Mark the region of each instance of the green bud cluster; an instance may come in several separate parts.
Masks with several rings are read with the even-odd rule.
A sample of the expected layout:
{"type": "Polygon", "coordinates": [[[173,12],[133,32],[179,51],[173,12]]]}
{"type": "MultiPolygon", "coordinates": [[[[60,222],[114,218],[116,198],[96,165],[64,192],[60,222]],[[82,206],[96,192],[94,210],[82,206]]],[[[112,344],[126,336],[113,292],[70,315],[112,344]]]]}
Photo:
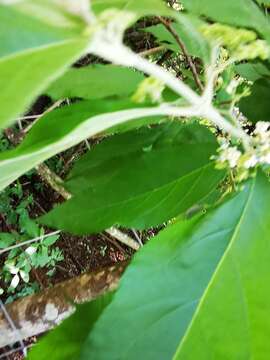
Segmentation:
{"type": "Polygon", "coordinates": [[[236,28],[226,25],[216,23],[209,25],[203,25],[200,29],[203,35],[209,40],[217,43],[221,46],[223,46],[228,50],[230,54],[236,61],[240,61],[246,59],[251,59],[260,58],[264,60],[268,58],[270,54],[270,50],[267,44],[264,40],[257,39],[257,34],[250,30],[240,28],[236,28]]]}

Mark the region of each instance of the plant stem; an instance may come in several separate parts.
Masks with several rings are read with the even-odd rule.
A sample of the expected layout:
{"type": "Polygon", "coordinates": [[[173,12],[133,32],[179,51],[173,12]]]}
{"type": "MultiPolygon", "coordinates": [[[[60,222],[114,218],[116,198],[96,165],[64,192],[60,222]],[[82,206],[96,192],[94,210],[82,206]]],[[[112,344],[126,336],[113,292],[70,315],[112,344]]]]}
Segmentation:
{"type": "MultiPolygon", "coordinates": [[[[249,138],[242,128],[233,126],[231,123],[221,116],[218,110],[213,107],[211,99],[206,98],[205,94],[201,96],[198,95],[182,81],[176,78],[170,73],[159,66],[144,59],[130,50],[122,44],[102,43],[103,38],[98,40],[101,41],[97,44],[95,40],[90,48],[95,54],[119,65],[127,66],[131,66],[149,75],[156,77],[182,97],[188,101],[192,106],[186,108],[168,108],[160,106],[160,115],[184,116],[188,117],[193,116],[204,117],[224,131],[241,140],[246,148],[249,142],[249,138]],[[162,111],[163,109],[168,111],[162,111]]],[[[209,95],[213,94],[210,90],[209,95]]]]}
{"type": "Polygon", "coordinates": [[[191,57],[188,53],[188,51],[185,45],[180,38],[178,34],[174,29],[170,23],[161,17],[158,17],[160,21],[171,34],[174,38],[180,48],[188,63],[193,76],[195,82],[198,87],[201,91],[202,93],[203,89],[203,86],[200,79],[195,65],[191,57]]]}

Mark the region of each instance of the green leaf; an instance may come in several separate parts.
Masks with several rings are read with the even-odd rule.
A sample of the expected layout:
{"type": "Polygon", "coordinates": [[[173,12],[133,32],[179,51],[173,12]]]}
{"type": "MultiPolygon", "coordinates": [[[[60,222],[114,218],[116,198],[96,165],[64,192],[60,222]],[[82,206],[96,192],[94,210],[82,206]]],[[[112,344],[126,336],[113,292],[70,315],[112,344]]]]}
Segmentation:
{"type": "Polygon", "coordinates": [[[65,185],[74,196],[71,200],[53,210],[41,218],[41,222],[51,227],[57,227],[78,234],[95,233],[115,225],[119,225],[141,229],[161,224],[187,210],[196,203],[200,202],[214,190],[224,174],[214,169],[214,164],[209,160],[217,146],[214,136],[205,128],[197,124],[189,125],[182,125],[178,123],[172,123],[149,129],[114,136],[91,151],[77,163],[68,181],[65,185]]]}
{"type": "Polygon", "coordinates": [[[92,6],[93,10],[98,14],[110,8],[133,12],[137,14],[137,18],[149,15],[164,15],[171,16],[172,12],[165,4],[162,0],[92,0],[92,6]]]}
{"type": "Polygon", "coordinates": [[[12,123],[15,119],[29,107],[33,101],[48,85],[65,71],[67,67],[75,61],[83,52],[87,44],[86,40],[66,40],[66,41],[31,50],[0,59],[0,80],[2,85],[5,90],[0,93],[0,102],[1,106],[0,121],[0,129],[5,127],[12,123]]]}
{"type": "Polygon", "coordinates": [[[20,214],[19,221],[20,230],[25,233],[29,236],[34,237],[32,238],[39,236],[39,228],[35,221],[31,219],[30,218],[28,213],[27,212],[23,212],[21,216],[20,214]]]}
{"type": "Polygon", "coordinates": [[[235,66],[235,71],[241,76],[246,79],[254,82],[255,81],[261,78],[266,77],[270,77],[270,70],[265,64],[259,63],[243,63],[235,66]]]}
{"type": "Polygon", "coordinates": [[[1,108],[0,119],[0,129],[6,127],[16,120],[16,117],[25,112],[37,96],[53,81],[62,74],[69,66],[83,54],[89,42],[87,35],[83,36],[83,32],[86,26],[80,18],[68,14],[66,10],[53,5],[51,1],[37,1],[31,1],[19,2],[8,6],[0,5],[0,39],[1,45],[0,56],[0,82],[4,90],[0,95],[0,104],[1,108]]]}
{"type": "Polygon", "coordinates": [[[14,234],[8,233],[0,233],[0,249],[4,249],[9,246],[15,243],[16,241],[16,236],[15,238],[14,234]]]}
{"type": "Polygon", "coordinates": [[[235,26],[242,27],[251,28],[255,30],[269,41],[270,41],[270,24],[269,19],[262,11],[256,3],[252,0],[228,0],[224,1],[202,0],[182,0],[181,2],[187,10],[196,15],[203,15],[215,21],[235,26]]]}
{"type": "Polygon", "coordinates": [[[76,36],[84,29],[81,23],[78,28],[74,25],[77,25],[74,18],[72,23],[69,25],[73,25],[70,29],[67,25],[67,20],[65,23],[65,27],[58,26],[54,26],[39,20],[33,17],[28,14],[22,13],[19,9],[14,6],[8,6],[0,5],[0,41],[1,45],[0,52],[0,57],[11,55],[19,52],[50,45],[61,42],[76,36]]]}
{"type": "Polygon", "coordinates": [[[55,236],[50,236],[46,238],[43,241],[42,239],[42,244],[46,246],[50,246],[54,244],[59,238],[59,235],[53,235],[55,236]]]}
{"type": "Polygon", "coordinates": [[[98,100],[94,101],[83,101],[54,111],[43,116],[33,127],[26,138],[16,149],[0,153],[0,191],[24,173],[39,164],[58,153],[67,149],[87,138],[111,128],[117,129],[115,127],[130,120],[139,119],[130,123],[130,128],[141,126],[144,124],[157,122],[161,117],[156,115],[160,113],[160,109],[156,107],[149,108],[144,105],[135,104],[127,100],[101,101],[98,100]]]}
{"type": "Polygon", "coordinates": [[[122,279],[119,289],[110,305],[106,308],[90,334],[85,344],[81,359],[143,359],[208,359],[266,359],[270,351],[267,337],[270,330],[269,314],[269,289],[268,284],[270,255],[269,246],[270,196],[270,183],[264,174],[259,173],[257,177],[249,181],[240,193],[206,215],[180,222],[166,229],[148,243],[135,257],[122,279]]]}
{"type": "Polygon", "coordinates": [[[135,92],[139,84],[144,78],[143,74],[135,71],[133,69],[121,67],[113,65],[93,65],[77,69],[71,69],[55,82],[52,85],[46,92],[50,96],[55,99],[69,98],[76,97],[87,99],[101,99],[106,97],[119,96],[128,96],[135,92]]]}
{"type": "Polygon", "coordinates": [[[49,263],[50,259],[48,252],[48,250],[47,246],[42,246],[40,251],[35,254],[36,256],[36,263],[38,267],[44,267],[49,263]]]}
{"type": "MultiPolygon", "coordinates": [[[[203,23],[203,21],[187,15],[178,14],[176,18],[176,22],[171,24],[172,28],[176,31],[179,36],[181,40],[185,45],[189,55],[198,57],[202,59],[207,63],[209,62],[209,58],[210,50],[209,46],[207,42],[200,33],[198,29],[203,23]]],[[[163,45],[172,50],[176,52],[182,52],[174,37],[162,24],[158,24],[147,28],[144,30],[151,32],[163,45]]]]}
{"type": "Polygon", "coordinates": [[[81,350],[81,348],[88,334],[104,309],[110,302],[113,294],[108,292],[105,296],[86,304],[76,306],[76,312],[54,330],[40,340],[37,346],[33,347],[28,356],[27,359],[32,360],[46,360],[51,357],[54,360],[77,360],[81,350]]]}
{"type": "Polygon", "coordinates": [[[251,95],[247,97],[241,99],[240,104],[239,102],[239,107],[241,111],[249,120],[253,122],[262,121],[270,121],[269,93],[270,87],[270,79],[265,78],[261,78],[254,83],[251,89],[251,95]]]}
{"type": "Polygon", "coordinates": [[[270,184],[265,175],[260,172],[256,178],[251,180],[245,191],[246,199],[229,244],[204,294],[200,301],[197,311],[194,315],[187,332],[176,352],[175,359],[192,359],[200,356],[201,359],[208,359],[211,352],[217,358],[228,358],[232,359],[247,358],[264,358],[270,351],[266,335],[270,329],[270,323],[267,315],[269,311],[269,291],[265,281],[269,275],[269,269],[268,265],[270,258],[269,245],[268,247],[269,231],[267,225],[270,219],[269,205],[270,197],[270,184]],[[202,353],[200,350],[203,345],[205,349],[202,353]],[[203,333],[203,338],[199,335],[203,333]],[[231,335],[233,333],[233,342],[231,335]]]}

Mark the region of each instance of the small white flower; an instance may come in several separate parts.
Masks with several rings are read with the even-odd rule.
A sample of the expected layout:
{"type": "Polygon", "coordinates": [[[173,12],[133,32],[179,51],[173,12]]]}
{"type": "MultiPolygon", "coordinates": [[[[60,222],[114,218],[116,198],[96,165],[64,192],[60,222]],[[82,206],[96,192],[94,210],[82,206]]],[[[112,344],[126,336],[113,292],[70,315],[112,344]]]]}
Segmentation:
{"type": "Polygon", "coordinates": [[[22,270],[19,271],[21,272],[19,272],[22,279],[25,283],[28,283],[29,281],[29,273],[26,272],[22,270]]]}
{"type": "Polygon", "coordinates": [[[234,79],[228,84],[230,85],[228,85],[226,90],[228,94],[233,94],[236,88],[238,87],[239,83],[239,79],[234,79]]]}
{"type": "Polygon", "coordinates": [[[266,141],[269,145],[270,139],[270,133],[269,128],[270,124],[269,122],[259,121],[256,125],[256,127],[254,131],[254,134],[257,135],[259,141],[265,143],[266,141]]]}
{"type": "Polygon", "coordinates": [[[31,256],[32,255],[37,251],[37,248],[33,246],[29,246],[25,251],[27,254],[31,256]]]}
{"type": "Polygon", "coordinates": [[[16,274],[19,272],[19,268],[18,268],[12,263],[8,263],[4,265],[6,266],[5,267],[10,273],[15,275],[16,274]]]}
{"type": "Polygon", "coordinates": [[[269,152],[265,154],[260,157],[260,162],[263,164],[270,164],[270,150],[269,152]]]}
{"type": "Polygon", "coordinates": [[[230,147],[224,150],[223,150],[219,158],[221,162],[228,162],[231,168],[232,168],[236,167],[241,156],[241,152],[236,148],[238,147],[230,147]]]}
{"type": "Polygon", "coordinates": [[[269,122],[260,121],[256,123],[256,128],[254,132],[255,134],[259,134],[259,135],[268,131],[270,124],[269,122]]]}
{"type": "Polygon", "coordinates": [[[14,289],[18,286],[20,279],[18,274],[16,274],[13,278],[10,284],[10,287],[14,289]]]}
{"type": "Polygon", "coordinates": [[[243,164],[246,169],[248,169],[254,167],[255,167],[259,160],[255,154],[253,155],[251,155],[250,158],[245,161],[244,164],[243,164]]]}

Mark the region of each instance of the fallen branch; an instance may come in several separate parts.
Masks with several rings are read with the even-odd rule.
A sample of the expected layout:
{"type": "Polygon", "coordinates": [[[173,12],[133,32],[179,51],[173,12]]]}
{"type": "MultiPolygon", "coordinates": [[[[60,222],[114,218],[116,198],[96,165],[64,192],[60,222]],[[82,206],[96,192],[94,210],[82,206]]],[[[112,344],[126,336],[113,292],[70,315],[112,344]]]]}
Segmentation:
{"type": "Polygon", "coordinates": [[[13,329],[3,311],[0,311],[0,347],[15,343],[23,339],[43,333],[56,326],[75,311],[75,307],[73,303],[77,304],[92,300],[105,293],[116,289],[120,278],[128,263],[124,262],[111,267],[106,268],[100,271],[90,272],[58,284],[37,294],[32,295],[25,297],[5,306],[5,308],[11,320],[14,324],[13,329]]]}

